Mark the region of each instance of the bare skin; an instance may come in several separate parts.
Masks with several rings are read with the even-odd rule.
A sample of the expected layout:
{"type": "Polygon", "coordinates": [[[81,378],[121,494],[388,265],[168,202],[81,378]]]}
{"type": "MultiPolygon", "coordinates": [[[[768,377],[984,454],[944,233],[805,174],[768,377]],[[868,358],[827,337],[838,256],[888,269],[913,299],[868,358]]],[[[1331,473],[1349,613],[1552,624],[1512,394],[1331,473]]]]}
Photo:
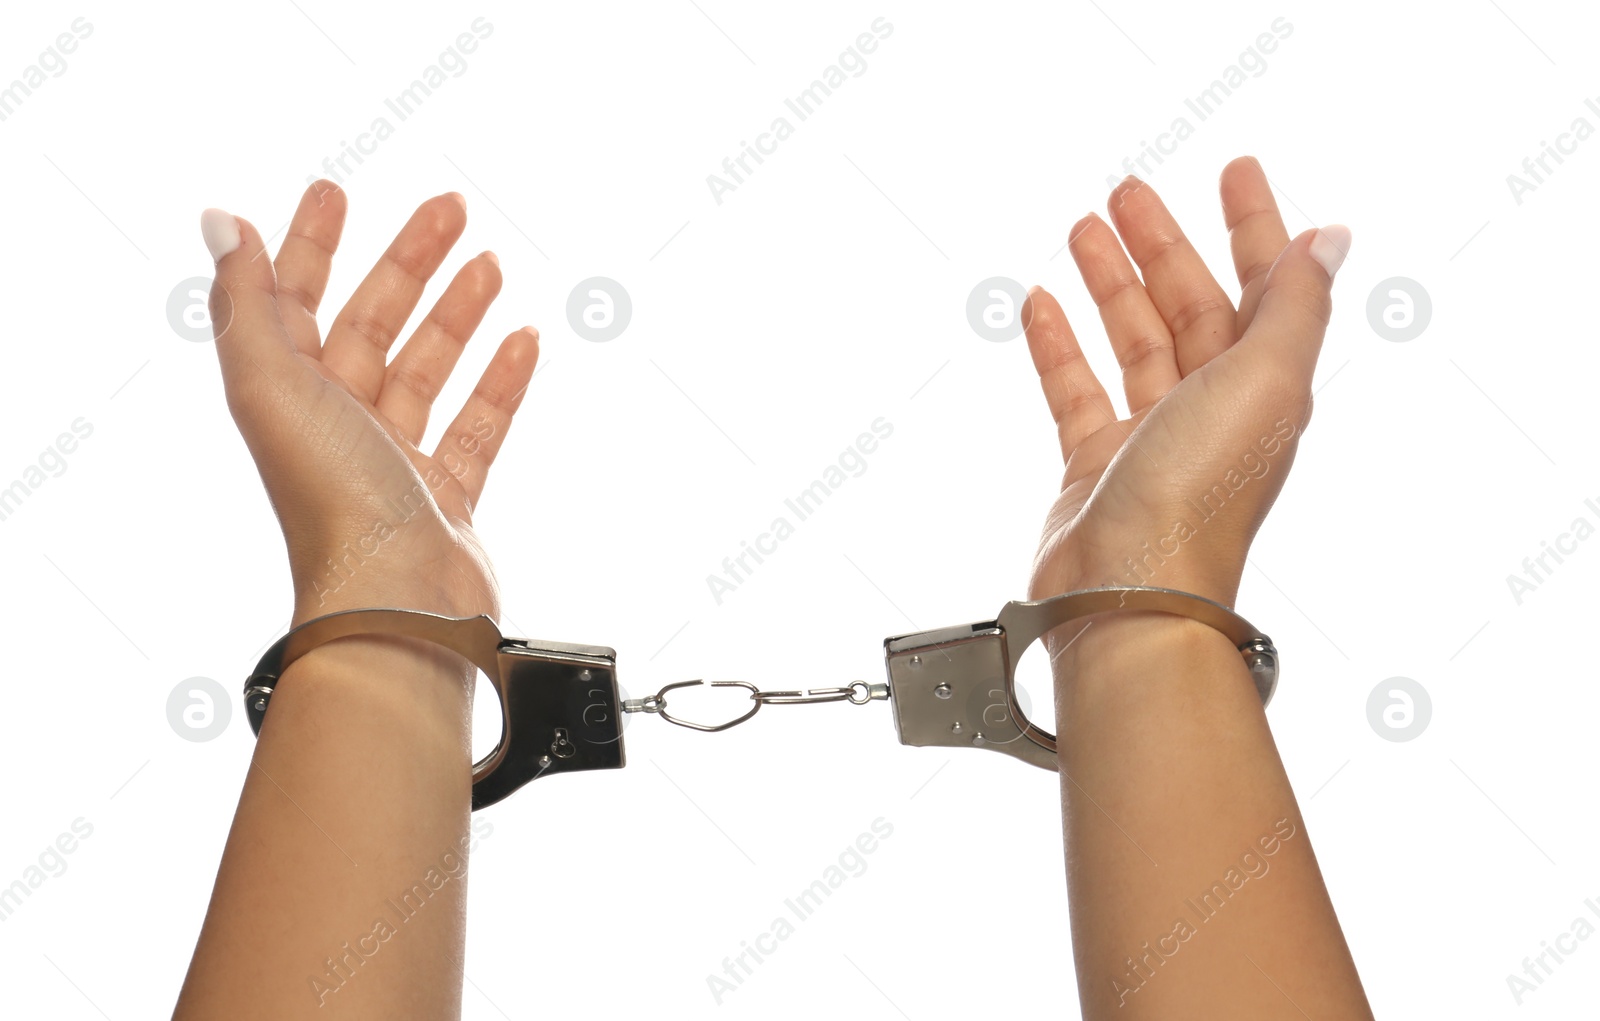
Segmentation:
{"type": "MultiPolygon", "coordinates": [[[[1055,673],[1070,910],[1081,1007],[1086,1020],[1184,1017],[1366,1019],[1372,1016],[1318,866],[1306,828],[1243,659],[1226,638],[1204,625],[1166,614],[1122,612],[1064,626],[1046,638],[1055,673]]],[[[1311,380],[1331,309],[1331,274],[1315,255],[1336,267],[1350,236],[1340,227],[1288,237],[1260,164],[1242,157],[1223,170],[1220,193],[1242,295],[1236,305],[1211,275],[1153,189],[1131,178],[1112,192],[1109,224],[1091,213],[1074,227],[1069,247],[1119,360],[1129,414],[1119,418],[1055,298],[1035,287],[1024,310],[1028,342],[1060,439],[1065,468],[1061,494],[1048,514],[1029,592],[1033,598],[1102,585],[1153,585],[1193,592],[1232,607],[1252,538],[1283,485],[1311,410],[1311,380]]]]}
{"type": "MultiPolygon", "coordinates": [[[[1125,614],[1100,617],[1080,634],[1053,634],[1071,911],[1084,1017],[1371,1017],[1263,713],[1237,652],[1213,631],[1175,617],[1125,614]]],[[[1289,242],[1258,166],[1238,160],[1223,174],[1223,200],[1244,295],[1235,309],[1148,188],[1127,184],[1113,195],[1113,221],[1145,278],[1141,284],[1110,227],[1093,217],[1075,227],[1072,250],[1122,363],[1131,416],[1118,420],[1054,298],[1036,289],[1024,311],[1030,346],[1060,434],[1067,475],[1045,530],[1030,592],[1034,598],[1100,584],[1162,584],[1232,604],[1250,540],[1280,488],[1310,411],[1309,383],[1328,315],[1330,276],[1310,255],[1314,231],[1289,242]],[[1145,560],[1146,543],[1168,537],[1218,479],[1228,486],[1224,509],[1181,538],[1177,553],[1145,560]],[[1227,472],[1242,464],[1247,481],[1235,488],[1227,472]]],[[[459,1016],[469,789],[470,668],[447,653],[393,640],[349,639],[310,653],[284,677],[261,735],[176,1017],[459,1016]],[[431,874],[417,911],[402,921],[388,905],[431,874]]],[[[337,609],[399,604],[458,616],[499,612],[494,580],[471,528],[471,510],[534,367],[537,335],[519,331],[504,342],[474,395],[431,458],[418,450],[431,403],[500,284],[492,256],[472,260],[391,365],[386,353],[463,226],[459,195],[426,202],[321,341],[314,317],[343,220],[344,196],[325,181],[308,191],[275,264],[265,261],[258,232],[242,221],[243,244],[219,261],[213,309],[228,400],[282,522],[294,579],[297,623],[337,609]],[[346,577],[328,565],[377,536],[377,552],[346,577]],[[426,504],[397,522],[392,509],[411,493],[426,504]]]]}
{"type": "MultiPolygon", "coordinates": [[[[276,260],[266,258],[260,233],[240,219],[238,248],[219,258],[211,305],[226,396],[283,528],[294,585],[294,625],[336,610],[392,605],[457,616],[500,613],[497,586],[471,520],[487,474],[532,376],[538,353],[537,334],[529,327],[504,339],[474,391],[431,455],[420,449],[433,402],[502,284],[498,262],[489,252],[467,261],[391,362],[388,351],[465,226],[465,201],[453,192],[424,202],[322,336],[316,317],[347,211],[344,192],[325,180],[306,190],[276,260]]],[[[460,1010],[470,809],[470,729],[473,668],[454,654],[410,639],[349,638],[315,649],[284,672],[264,723],[217,876],[213,896],[174,1015],[178,1018],[457,1017],[460,1010]]]]}

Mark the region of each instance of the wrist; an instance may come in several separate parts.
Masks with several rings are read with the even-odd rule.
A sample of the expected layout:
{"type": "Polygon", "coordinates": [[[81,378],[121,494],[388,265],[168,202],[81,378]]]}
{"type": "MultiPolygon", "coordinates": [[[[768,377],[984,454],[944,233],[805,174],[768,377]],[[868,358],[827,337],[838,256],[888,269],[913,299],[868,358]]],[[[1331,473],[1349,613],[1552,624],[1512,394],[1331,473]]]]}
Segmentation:
{"type": "Polygon", "coordinates": [[[453,616],[472,616],[479,610],[456,609],[457,600],[449,599],[440,587],[427,584],[423,578],[404,581],[391,576],[372,579],[359,579],[333,587],[321,585],[320,579],[304,584],[297,577],[294,584],[294,607],[291,626],[297,626],[313,619],[334,613],[357,609],[388,608],[408,609],[453,616]]]}
{"type": "Polygon", "coordinates": [[[289,540],[291,579],[294,602],[294,624],[344,610],[387,607],[416,610],[455,617],[468,617],[483,614],[499,619],[498,590],[483,551],[469,531],[461,528],[445,542],[436,537],[394,534],[379,548],[363,543],[322,541],[303,548],[289,540]]]}
{"type": "Polygon", "coordinates": [[[273,713],[281,716],[285,699],[313,709],[325,719],[347,719],[352,714],[399,720],[409,732],[428,731],[446,735],[469,725],[476,667],[456,652],[417,638],[389,635],[357,635],[339,639],[312,648],[289,665],[279,679],[273,701],[273,713]]]}
{"type": "Polygon", "coordinates": [[[470,581],[452,563],[445,561],[426,568],[418,567],[410,578],[392,575],[358,577],[332,587],[321,585],[319,580],[303,583],[300,577],[294,578],[294,607],[291,626],[297,626],[313,619],[334,613],[357,609],[392,608],[413,610],[460,618],[486,614],[498,620],[498,600],[492,584],[487,589],[470,581]]]}
{"type": "Polygon", "coordinates": [[[1110,690],[1135,701],[1156,690],[1211,684],[1220,677],[1230,684],[1237,679],[1254,694],[1244,659],[1225,634],[1197,620],[1171,613],[1127,610],[1098,614],[1058,630],[1046,638],[1056,685],[1076,698],[1110,690]]]}

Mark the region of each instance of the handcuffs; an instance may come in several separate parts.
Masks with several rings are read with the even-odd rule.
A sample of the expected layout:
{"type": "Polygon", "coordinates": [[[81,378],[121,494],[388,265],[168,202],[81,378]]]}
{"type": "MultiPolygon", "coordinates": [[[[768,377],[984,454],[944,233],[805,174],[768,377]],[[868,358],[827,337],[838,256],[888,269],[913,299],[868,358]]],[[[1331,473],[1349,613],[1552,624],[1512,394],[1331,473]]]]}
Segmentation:
{"type": "Polygon", "coordinates": [[[244,687],[247,717],[258,736],[277,681],[292,662],[317,646],[348,636],[383,634],[416,637],[453,650],[477,666],[491,680],[501,707],[501,733],[495,749],[472,767],[472,810],[495,804],[534,779],[552,774],[624,767],[622,723],[625,713],[653,713],[676,725],[707,732],[721,731],[750,719],[765,704],[890,700],[901,745],[989,748],[1046,769],[1057,769],[1056,736],[1031,721],[1019,702],[1015,682],[1016,668],[1029,645],[1063,623],[1111,610],[1153,610],[1195,619],[1226,635],[1242,655],[1264,707],[1271,701],[1279,674],[1278,654],[1270,639],[1229,608],[1201,596],[1165,588],[1136,586],[1084,589],[1032,602],[1010,601],[994,620],[892,636],[885,640],[886,683],[855,682],[843,687],[766,692],[745,681],[712,681],[710,686],[746,689],[752,702],[747,712],[722,724],[708,725],[677,718],[668,712],[667,693],[706,681],[673,681],[645,699],[622,699],[618,690],[615,652],[612,648],[504,637],[490,616],[455,618],[414,610],[381,608],[349,610],[318,617],[291,630],[264,653],[244,687]]]}

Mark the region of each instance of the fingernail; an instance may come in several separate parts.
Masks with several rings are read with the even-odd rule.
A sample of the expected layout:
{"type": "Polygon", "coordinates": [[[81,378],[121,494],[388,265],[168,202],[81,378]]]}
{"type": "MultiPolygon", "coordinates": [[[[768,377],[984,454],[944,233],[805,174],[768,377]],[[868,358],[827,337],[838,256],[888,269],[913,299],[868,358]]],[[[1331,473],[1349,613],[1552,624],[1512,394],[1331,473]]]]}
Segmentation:
{"type": "Polygon", "coordinates": [[[214,260],[219,261],[225,256],[237,249],[241,243],[241,235],[237,220],[230,214],[221,209],[209,208],[203,211],[201,218],[201,228],[203,239],[214,260]]]}
{"type": "Polygon", "coordinates": [[[1343,225],[1331,225],[1320,229],[1310,245],[1310,254],[1325,270],[1332,280],[1345,259],[1351,243],[1352,235],[1350,229],[1343,225]]]}

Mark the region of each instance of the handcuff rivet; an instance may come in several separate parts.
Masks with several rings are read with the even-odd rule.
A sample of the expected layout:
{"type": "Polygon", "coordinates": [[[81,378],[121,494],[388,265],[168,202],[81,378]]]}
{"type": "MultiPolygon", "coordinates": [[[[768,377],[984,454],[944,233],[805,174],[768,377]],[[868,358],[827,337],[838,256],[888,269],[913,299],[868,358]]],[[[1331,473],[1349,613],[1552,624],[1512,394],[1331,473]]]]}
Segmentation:
{"type": "Polygon", "coordinates": [[[584,681],[588,681],[592,679],[592,671],[585,669],[579,673],[579,680],[584,681]]]}
{"type": "Polygon", "coordinates": [[[980,746],[986,744],[986,738],[982,732],[976,732],[973,737],[973,744],[980,746]]]}
{"type": "Polygon", "coordinates": [[[941,682],[934,688],[934,694],[941,699],[948,699],[952,696],[952,691],[948,682],[941,682]]]}
{"type": "Polygon", "coordinates": [[[962,732],[962,724],[958,721],[952,725],[951,730],[952,733],[959,734],[962,732]]]}
{"type": "Polygon", "coordinates": [[[913,655],[909,661],[909,666],[914,667],[920,667],[922,663],[920,655],[913,655]]]}

